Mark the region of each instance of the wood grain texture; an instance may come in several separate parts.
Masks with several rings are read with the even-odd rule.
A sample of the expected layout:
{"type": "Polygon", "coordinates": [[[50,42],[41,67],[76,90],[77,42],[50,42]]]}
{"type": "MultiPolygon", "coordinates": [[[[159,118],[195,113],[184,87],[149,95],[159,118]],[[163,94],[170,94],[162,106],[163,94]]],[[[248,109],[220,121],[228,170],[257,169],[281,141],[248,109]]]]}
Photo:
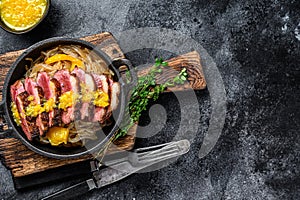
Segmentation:
{"type": "MultiPolygon", "coordinates": [[[[92,159],[91,155],[84,156],[76,159],[60,160],[45,157],[35,153],[22,144],[19,140],[12,138],[6,138],[4,139],[0,139],[0,157],[7,168],[11,170],[14,177],[20,177],[43,171],[65,165],[80,162],[85,160],[92,159]]],[[[199,54],[194,51],[168,60],[169,66],[164,69],[162,73],[156,76],[157,82],[161,83],[173,77],[184,67],[187,69],[188,75],[188,80],[185,85],[178,87],[168,88],[168,91],[181,91],[193,89],[196,90],[204,89],[206,85],[199,54]]],[[[110,33],[106,32],[86,37],[81,39],[92,43],[109,55],[112,59],[123,58],[125,57],[115,39],[110,33]]],[[[0,55],[0,66],[1,64],[0,73],[0,94],[2,97],[2,89],[6,73],[11,65],[24,50],[20,50],[0,55]]],[[[134,126],[130,131],[127,136],[121,138],[115,142],[116,146],[112,147],[108,150],[108,153],[114,153],[121,150],[129,150],[133,148],[134,144],[137,126],[134,126]]],[[[151,66],[138,70],[138,76],[143,76],[149,71],[151,66]]]]}
{"type": "MultiPolygon", "coordinates": [[[[156,82],[159,84],[164,83],[166,80],[174,78],[183,68],[187,68],[188,77],[188,81],[183,85],[177,86],[170,88],[167,89],[167,91],[181,91],[193,89],[194,90],[200,90],[206,88],[206,83],[201,63],[200,55],[195,51],[194,51],[176,57],[169,60],[167,60],[168,64],[168,67],[164,67],[162,73],[157,75],[156,78],[156,82]]],[[[145,75],[149,72],[151,66],[149,66],[145,68],[138,71],[138,77],[145,75]]]]}
{"type": "MultiPolygon", "coordinates": [[[[25,146],[17,139],[13,138],[0,139],[0,151],[1,159],[3,163],[7,168],[11,170],[13,177],[20,177],[35,173],[41,172],[50,169],[59,167],[64,165],[71,164],[87,160],[93,159],[93,155],[88,155],[80,157],[81,158],[62,160],[45,157],[34,152],[30,150],[25,146]]],[[[137,125],[134,125],[129,132],[125,137],[121,138],[114,143],[116,145],[111,145],[109,149],[107,150],[107,154],[115,153],[119,151],[126,150],[131,150],[133,147],[135,141],[135,137],[137,125]]]]}
{"type": "MultiPolygon", "coordinates": [[[[118,58],[122,58],[125,56],[124,55],[121,50],[114,37],[108,32],[103,32],[105,33],[101,33],[81,38],[82,40],[87,41],[95,45],[109,55],[112,59],[118,58]]],[[[25,50],[24,48],[23,50],[21,50],[10,52],[0,55],[0,65],[4,68],[6,68],[6,72],[7,72],[9,68],[14,62],[25,50]]]]}

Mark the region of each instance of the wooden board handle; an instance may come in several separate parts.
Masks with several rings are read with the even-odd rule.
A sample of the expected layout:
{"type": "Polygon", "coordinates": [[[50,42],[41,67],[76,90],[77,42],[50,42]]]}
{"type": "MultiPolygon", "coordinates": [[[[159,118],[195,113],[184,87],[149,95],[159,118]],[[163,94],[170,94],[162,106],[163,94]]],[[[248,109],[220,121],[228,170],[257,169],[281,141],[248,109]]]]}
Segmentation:
{"type": "MultiPolygon", "coordinates": [[[[160,84],[164,83],[166,80],[174,78],[183,68],[187,68],[188,77],[188,81],[186,84],[182,85],[177,85],[174,87],[168,89],[167,92],[172,91],[181,91],[193,89],[194,90],[201,90],[206,88],[206,84],[199,54],[195,51],[194,51],[176,57],[169,60],[167,60],[169,66],[164,68],[162,73],[157,75],[156,78],[157,83],[160,84]]],[[[138,77],[140,77],[147,74],[151,68],[153,66],[149,66],[140,70],[138,68],[138,77]]]]}

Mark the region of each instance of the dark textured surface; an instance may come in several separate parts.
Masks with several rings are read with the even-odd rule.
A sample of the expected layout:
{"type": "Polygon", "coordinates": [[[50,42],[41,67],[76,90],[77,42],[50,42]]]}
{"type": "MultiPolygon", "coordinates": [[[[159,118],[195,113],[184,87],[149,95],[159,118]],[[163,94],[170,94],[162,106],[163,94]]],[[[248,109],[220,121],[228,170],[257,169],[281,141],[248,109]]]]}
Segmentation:
{"type": "MultiPolygon", "coordinates": [[[[0,53],[27,47],[41,39],[57,36],[79,37],[104,31],[110,31],[115,34],[123,30],[142,27],[162,27],[172,29],[191,37],[201,44],[215,60],[223,79],[227,94],[227,115],[222,135],[212,152],[200,160],[198,154],[203,137],[207,130],[211,107],[209,91],[196,92],[200,107],[201,118],[199,120],[201,127],[189,153],[168,167],[154,172],[134,175],[125,180],[105,188],[83,195],[81,199],[250,199],[300,199],[300,112],[299,107],[300,85],[300,4],[299,0],[279,1],[207,1],[143,1],[139,0],[125,1],[63,1],[53,0],[52,8],[48,17],[38,28],[27,34],[19,36],[13,35],[0,30],[0,53]]],[[[29,189],[25,191],[15,191],[10,173],[0,164],[0,199],[36,199],[76,182],[77,180],[29,189]]],[[[177,102],[172,94],[161,96],[158,103],[164,106],[167,112],[167,124],[160,133],[148,139],[137,139],[137,145],[142,146],[171,140],[178,127],[180,116],[177,102]]],[[[138,65],[153,61],[153,57],[160,55],[167,58],[172,55],[163,51],[142,50],[128,53],[128,58],[138,65]]],[[[146,124],[148,120],[147,113],[142,122],[146,124]]]]}

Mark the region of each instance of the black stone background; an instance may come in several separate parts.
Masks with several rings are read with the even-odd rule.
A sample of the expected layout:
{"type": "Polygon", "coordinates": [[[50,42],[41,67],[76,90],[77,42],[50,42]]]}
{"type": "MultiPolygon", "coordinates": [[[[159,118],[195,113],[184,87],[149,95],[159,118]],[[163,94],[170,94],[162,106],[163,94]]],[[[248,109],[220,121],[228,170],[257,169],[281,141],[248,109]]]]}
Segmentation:
{"type": "MultiPolygon", "coordinates": [[[[223,79],[227,95],[227,112],[225,124],[221,137],[212,152],[201,160],[197,155],[209,124],[211,105],[209,91],[196,91],[200,106],[201,118],[199,122],[201,127],[189,153],[168,167],[154,172],[134,175],[120,182],[96,191],[83,195],[80,199],[245,199],[300,199],[300,116],[299,112],[300,78],[300,36],[297,31],[300,27],[300,2],[296,0],[251,1],[225,0],[221,1],[205,0],[194,1],[190,0],[178,1],[172,0],[164,1],[152,0],[148,1],[136,0],[112,0],[106,1],[96,0],[82,1],[84,0],[64,1],[52,0],[52,8],[46,20],[38,27],[30,33],[18,36],[0,30],[0,53],[26,48],[38,41],[55,36],[80,37],[105,31],[117,33],[123,30],[142,27],[160,27],[172,29],[189,36],[201,44],[215,60],[223,79]]],[[[0,199],[36,199],[77,182],[77,179],[64,182],[51,184],[19,192],[14,189],[10,173],[0,163],[0,199]]],[[[137,146],[145,146],[171,140],[177,130],[180,117],[178,103],[172,94],[162,95],[158,102],[166,108],[168,119],[166,125],[160,133],[150,138],[137,140],[137,146]]],[[[130,53],[126,56],[136,65],[153,62],[154,57],[161,56],[168,58],[173,56],[166,52],[148,49],[130,53]]],[[[140,123],[146,124],[150,121],[146,112],[140,123]]]]}

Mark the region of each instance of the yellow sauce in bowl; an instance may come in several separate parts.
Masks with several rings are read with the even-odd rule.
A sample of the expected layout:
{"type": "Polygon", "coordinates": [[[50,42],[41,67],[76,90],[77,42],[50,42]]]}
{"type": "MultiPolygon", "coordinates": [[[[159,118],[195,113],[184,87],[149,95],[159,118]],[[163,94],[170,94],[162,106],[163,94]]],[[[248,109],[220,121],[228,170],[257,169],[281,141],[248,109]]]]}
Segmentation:
{"type": "Polygon", "coordinates": [[[47,6],[47,0],[0,0],[0,10],[1,18],[4,24],[11,29],[16,31],[20,31],[28,29],[34,26],[35,24],[39,22],[41,18],[42,18],[47,6]]]}

